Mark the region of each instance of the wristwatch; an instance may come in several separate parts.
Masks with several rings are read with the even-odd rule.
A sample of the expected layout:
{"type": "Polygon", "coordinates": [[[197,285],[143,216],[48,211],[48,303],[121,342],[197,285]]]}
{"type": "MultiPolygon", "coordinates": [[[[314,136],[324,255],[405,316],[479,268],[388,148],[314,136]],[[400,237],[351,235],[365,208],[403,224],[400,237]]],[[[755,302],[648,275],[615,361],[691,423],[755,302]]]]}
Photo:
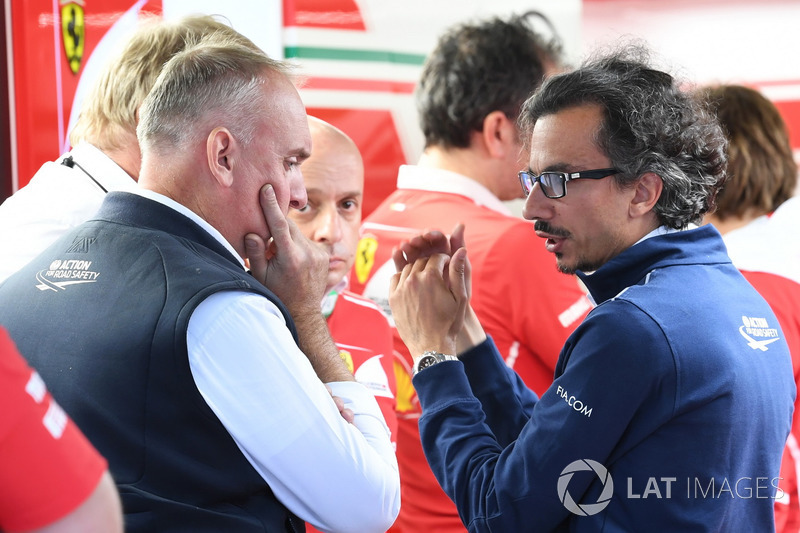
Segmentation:
{"type": "Polygon", "coordinates": [[[426,351],[415,361],[413,372],[415,375],[422,370],[444,361],[453,361],[458,360],[457,356],[453,355],[441,354],[443,353],[432,351],[426,351]]]}

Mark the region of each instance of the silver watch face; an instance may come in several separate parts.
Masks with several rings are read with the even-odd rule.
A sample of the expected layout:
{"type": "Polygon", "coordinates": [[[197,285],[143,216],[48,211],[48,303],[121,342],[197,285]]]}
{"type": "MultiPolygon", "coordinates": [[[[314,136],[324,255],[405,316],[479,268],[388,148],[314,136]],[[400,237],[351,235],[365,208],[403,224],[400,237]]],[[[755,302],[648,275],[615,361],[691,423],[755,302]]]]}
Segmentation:
{"type": "Polygon", "coordinates": [[[435,364],[439,361],[434,355],[424,355],[417,361],[417,372],[435,364]]]}

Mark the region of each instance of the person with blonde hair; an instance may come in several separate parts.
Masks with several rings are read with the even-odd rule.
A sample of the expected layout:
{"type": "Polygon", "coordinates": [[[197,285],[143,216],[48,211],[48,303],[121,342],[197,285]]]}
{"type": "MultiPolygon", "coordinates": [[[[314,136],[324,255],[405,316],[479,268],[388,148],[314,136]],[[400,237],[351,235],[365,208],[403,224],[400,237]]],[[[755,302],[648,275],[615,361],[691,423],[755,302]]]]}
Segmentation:
{"type": "MultiPolygon", "coordinates": [[[[714,111],[728,138],[728,177],[718,197],[717,209],[705,217],[705,222],[713,224],[721,233],[733,263],[768,302],[778,318],[792,355],[795,384],[800,383],[800,242],[796,234],[800,221],[800,199],[795,196],[798,179],[798,170],[790,144],[788,131],[777,107],[757,90],[739,85],[715,85],[701,88],[697,93],[714,111]]],[[[788,437],[781,468],[781,497],[776,500],[775,512],[777,532],[796,532],[800,530],[800,495],[797,470],[800,465],[800,401],[796,399],[791,432],[788,437]]]]}
{"type": "Polygon", "coordinates": [[[66,231],[83,222],[96,212],[108,191],[133,189],[140,170],[141,156],[136,136],[139,107],[152,87],[164,63],[177,52],[206,35],[221,34],[257,49],[251,41],[217,18],[204,15],[194,15],[175,21],[166,21],[152,16],[146,17],[118,54],[108,62],[83,101],[79,116],[70,134],[72,150],[54,161],[45,163],[27,184],[0,205],[0,246],[5,252],[0,266],[0,282],[24,265],[66,231]]]}

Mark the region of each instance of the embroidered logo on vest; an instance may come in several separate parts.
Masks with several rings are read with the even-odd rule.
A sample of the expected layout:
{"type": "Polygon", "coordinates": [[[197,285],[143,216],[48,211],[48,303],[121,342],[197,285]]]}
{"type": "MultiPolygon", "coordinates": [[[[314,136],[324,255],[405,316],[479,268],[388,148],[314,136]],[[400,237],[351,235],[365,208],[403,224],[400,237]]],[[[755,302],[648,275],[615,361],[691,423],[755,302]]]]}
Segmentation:
{"type": "Polygon", "coordinates": [[[76,237],[73,242],[70,246],[66,251],[66,253],[88,253],[90,246],[97,240],[93,237],[76,237]]]}
{"type": "Polygon", "coordinates": [[[768,345],[780,339],[777,329],[769,327],[768,321],[764,318],[742,316],[743,325],[739,329],[740,334],[747,342],[748,346],[755,350],[768,351],[768,345]]]}
{"type": "Polygon", "coordinates": [[[90,270],[93,261],[79,260],[55,260],[50,264],[48,269],[37,272],[36,277],[37,284],[36,288],[43,291],[50,290],[57,292],[65,290],[67,286],[78,284],[91,283],[95,283],[101,273],[90,270]]]}

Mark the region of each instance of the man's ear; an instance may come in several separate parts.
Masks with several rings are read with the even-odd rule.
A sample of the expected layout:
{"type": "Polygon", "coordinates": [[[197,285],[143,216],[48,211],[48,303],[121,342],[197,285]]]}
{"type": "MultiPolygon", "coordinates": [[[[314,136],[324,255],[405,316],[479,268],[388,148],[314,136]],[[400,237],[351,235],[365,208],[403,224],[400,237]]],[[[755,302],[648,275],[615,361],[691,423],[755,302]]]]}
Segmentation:
{"type": "Polygon", "coordinates": [[[634,194],[630,204],[630,215],[633,217],[639,217],[652,212],[663,190],[663,182],[660,176],[652,172],[648,172],[639,177],[634,186],[634,194]]]}
{"type": "Polygon", "coordinates": [[[491,157],[502,159],[506,157],[513,151],[515,155],[519,152],[519,135],[515,123],[506,116],[504,112],[498,110],[490,113],[485,117],[483,123],[482,138],[487,150],[491,157]]]}
{"type": "Polygon", "coordinates": [[[207,138],[206,151],[208,166],[217,182],[224,187],[230,187],[233,182],[233,170],[235,161],[235,157],[239,148],[238,144],[227,128],[221,127],[217,127],[210,132],[207,138]]]}

